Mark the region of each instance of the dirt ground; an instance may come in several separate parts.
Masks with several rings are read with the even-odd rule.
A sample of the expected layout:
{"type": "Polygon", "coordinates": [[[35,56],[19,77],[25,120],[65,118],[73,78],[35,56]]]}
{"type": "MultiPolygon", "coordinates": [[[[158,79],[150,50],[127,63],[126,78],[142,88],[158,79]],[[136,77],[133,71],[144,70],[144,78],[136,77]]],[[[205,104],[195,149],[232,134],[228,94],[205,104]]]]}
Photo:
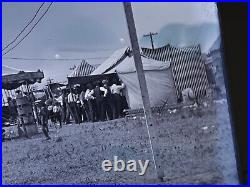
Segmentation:
{"type": "Polygon", "coordinates": [[[123,119],[115,120],[107,122],[64,125],[62,129],[51,128],[50,133],[52,140],[46,141],[43,134],[39,134],[29,139],[16,139],[2,143],[2,178],[3,184],[151,184],[237,184],[237,177],[231,131],[226,100],[221,100],[210,105],[195,109],[183,109],[175,111],[169,111],[160,116],[156,116],[156,122],[155,127],[157,135],[154,140],[155,149],[160,150],[156,157],[164,169],[164,181],[155,180],[155,170],[154,170],[145,121],[139,117],[127,120],[123,119]],[[149,168],[144,176],[139,176],[137,172],[104,172],[101,167],[102,161],[108,159],[112,161],[114,156],[124,160],[128,160],[132,159],[137,160],[150,160],[149,168]]]}

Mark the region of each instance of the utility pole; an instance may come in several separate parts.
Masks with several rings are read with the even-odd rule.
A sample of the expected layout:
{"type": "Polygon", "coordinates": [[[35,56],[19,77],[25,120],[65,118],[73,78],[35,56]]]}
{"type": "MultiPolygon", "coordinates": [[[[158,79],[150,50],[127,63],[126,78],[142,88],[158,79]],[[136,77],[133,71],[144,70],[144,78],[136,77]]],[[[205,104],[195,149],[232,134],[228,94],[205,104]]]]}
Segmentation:
{"type": "Polygon", "coordinates": [[[153,49],[154,49],[153,36],[158,34],[159,33],[154,33],[150,32],[149,34],[142,35],[145,37],[150,37],[152,48],[153,49]]]}
{"type": "MultiPolygon", "coordinates": [[[[153,121],[152,111],[151,110],[149,96],[144,72],[143,67],[138,40],[134,21],[132,9],[131,4],[130,2],[123,2],[124,10],[125,12],[128,29],[133,52],[134,61],[138,78],[143,103],[145,119],[146,119],[146,123],[147,131],[149,139],[150,147],[152,155],[153,162],[156,173],[156,177],[160,178],[158,179],[163,179],[164,175],[163,171],[161,167],[162,166],[159,162],[155,160],[155,155],[153,145],[151,139],[150,131],[149,127],[153,132],[153,129],[155,129],[153,121]]],[[[153,140],[156,136],[152,136],[153,140]]]]}

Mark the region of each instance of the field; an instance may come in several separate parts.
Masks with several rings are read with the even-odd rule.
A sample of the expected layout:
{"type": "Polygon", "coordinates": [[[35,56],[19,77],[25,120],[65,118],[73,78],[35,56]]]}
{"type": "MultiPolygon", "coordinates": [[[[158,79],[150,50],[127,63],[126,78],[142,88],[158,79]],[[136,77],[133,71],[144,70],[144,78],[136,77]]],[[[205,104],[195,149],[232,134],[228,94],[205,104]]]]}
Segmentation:
{"type": "Polygon", "coordinates": [[[154,124],[157,135],[153,142],[156,150],[159,150],[156,156],[157,162],[161,164],[164,169],[164,176],[163,181],[156,180],[145,122],[140,116],[129,120],[121,119],[107,122],[64,125],[62,129],[51,128],[50,133],[52,139],[47,142],[41,133],[29,139],[16,139],[2,143],[2,178],[3,184],[112,184],[136,184],[141,183],[148,184],[152,183],[169,184],[237,184],[237,176],[229,117],[225,99],[208,105],[193,109],[180,109],[176,111],[167,111],[161,116],[156,116],[156,123],[154,124]],[[102,161],[108,159],[112,161],[114,156],[118,156],[120,159],[127,160],[133,159],[136,160],[150,160],[149,168],[144,176],[139,176],[137,172],[104,172],[101,167],[102,161]]]}

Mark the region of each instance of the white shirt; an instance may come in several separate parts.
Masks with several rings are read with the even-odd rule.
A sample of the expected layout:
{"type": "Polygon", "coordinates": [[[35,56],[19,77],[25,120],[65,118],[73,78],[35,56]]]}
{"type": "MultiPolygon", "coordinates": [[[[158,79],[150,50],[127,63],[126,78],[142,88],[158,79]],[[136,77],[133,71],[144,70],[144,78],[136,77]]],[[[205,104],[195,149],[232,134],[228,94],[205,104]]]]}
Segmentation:
{"type": "Polygon", "coordinates": [[[63,104],[63,100],[62,95],[56,99],[62,106],[63,104]]]}
{"type": "Polygon", "coordinates": [[[82,105],[83,103],[84,105],[85,96],[85,92],[83,90],[80,94],[79,99],[82,105]]]}
{"type": "Polygon", "coordinates": [[[76,95],[72,93],[71,92],[68,96],[68,103],[75,102],[77,99],[76,95]]]}
{"type": "Polygon", "coordinates": [[[122,85],[119,85],[113,84],[110,88],[112,94],[120,94],[122,89],[126,86],[122,83],[122,85]]]}
{"type": "Polygon", "coordinates": [[[56,106],[54,106],[53,109],[53,113],[56,113],[60,111],[60,107],[56,106]]]}
{"type": "Polygon", "coordinates": [[[106,97],[108,90],[106,88],[102,87],[100,87],[100,90],[104,92],[104,97],[106,97]]]}
{"type": "Polygon", "coordinates": [[[94,91],[89,89],[87,89],[85,93],[85,99],[88,100],[94,99],[93,95],[94,93],[94,91]]]}
{"type": "Polygon", "coordinates": [[[53,110],[53,106],[51,105],[49,105],[48,108],[49,111],[53,110]]]}

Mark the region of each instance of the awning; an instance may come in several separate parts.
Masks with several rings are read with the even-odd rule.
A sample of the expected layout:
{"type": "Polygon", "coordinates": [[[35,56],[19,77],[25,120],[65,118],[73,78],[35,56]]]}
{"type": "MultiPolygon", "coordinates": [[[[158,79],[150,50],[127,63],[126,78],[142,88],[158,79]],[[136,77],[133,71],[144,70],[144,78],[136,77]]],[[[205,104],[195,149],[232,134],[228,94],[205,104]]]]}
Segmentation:
{"type": "Polygon", "coordinates": [[[23,84],[33,84],[37,82],[39,82],[39,84],[44,77],[44,73],[42,71],[38,70],[37,72],[28,72],[20,71],[19,73],[15,74],[3,75],[2,78],[2,89],[11,90],[16,89],[22,85],[23,84]]]}

